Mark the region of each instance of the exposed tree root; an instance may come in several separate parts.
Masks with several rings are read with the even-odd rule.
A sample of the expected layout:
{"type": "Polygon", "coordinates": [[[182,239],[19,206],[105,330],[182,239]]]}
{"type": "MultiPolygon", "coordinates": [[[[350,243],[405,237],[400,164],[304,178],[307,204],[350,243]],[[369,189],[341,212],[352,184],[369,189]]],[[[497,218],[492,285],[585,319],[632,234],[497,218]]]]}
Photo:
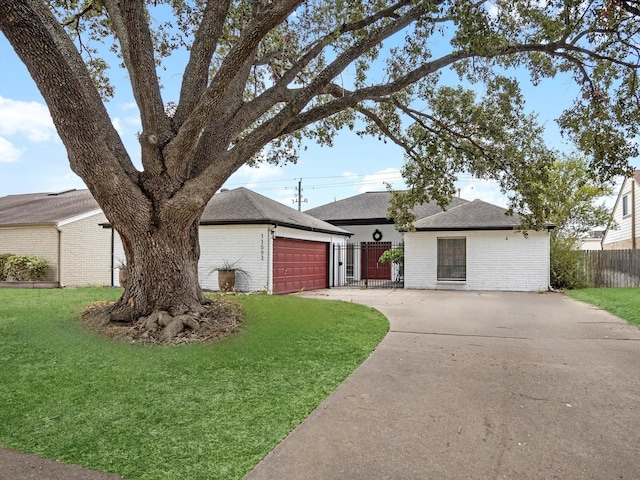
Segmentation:
{"type": "Polygon", "coordinates": [[[186,312],[172,315],[167,311],[159,310],[146,317],[142,317],[132,322],[122,322],[112,321],[109,311],[113,304],[103,303],[92,304],[81,312],[81,318],[84,325],[88,328],[106,337],[134,343],[163,344],[170,344],[190,342],[205,342],[212,341],[226,337],[238,330],[242,323],[244,315],[239,304],[228,297],[220,297],[209,302],[196,312],[186,312]]]}

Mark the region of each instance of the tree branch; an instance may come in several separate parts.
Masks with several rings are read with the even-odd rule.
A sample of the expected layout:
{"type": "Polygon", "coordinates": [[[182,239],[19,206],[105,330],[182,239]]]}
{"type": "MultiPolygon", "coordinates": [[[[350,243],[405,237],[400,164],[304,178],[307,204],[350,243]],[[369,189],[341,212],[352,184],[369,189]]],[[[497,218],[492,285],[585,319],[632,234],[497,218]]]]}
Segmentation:
{"type": "Polygon", "coordinates": [[[200,26],[194,37],[190,52],[188,64],[185,68],[178,106],[174,119],[175,125],[179,128],[184,122],[205,91],[208,83],[211,60],[224,26],[226,16],[229,9],[230,0],[223,0],[217,1],[211,0],[206,4],[200,26]]]}
{"type": "Polygon", "coordinates": [[[42,1],[13,0],[0,3],[0,28],[28,69],[46,102],[57,130],[67,150],[71,167],[85,182],[108,217],[113,218],[110,214],[114,211],[124,214],[117,196],[123,196],[144,205],[144,199],[137,187],[138,175],[117,132],[111,122],[107,112],[77,49],[63,28],[42,1]],[[116,196],[100,195],[103,191],[118,192],[116,196]]]}
{"type": "Polygon", "coordinates": [[[181,127],[173,141],[168,145],[165,154],[169,156],[184,155],[191,155],[197,143],[199,137],[217,110],[217,106],[222,102],[229,86],[242,66],[255,51],[259,43],[267,33],[282,22],[297,6],[301,4],[303,0],[282,0],[269,5],[265,10],[241,36],[237,43],[233,46],[210,83],[208,88],[181,127]]]}
{"type": "Polygon", "coordinates": [[[67,21],[63,23],[63,26],[67,27],[75,24],[75,28],[77,29],[79,25],[81,18],[92,10],[98,12],[100,11],[92,1],[83,9],[78,13],[74,15],[67,21]]]}
{"type": "Polygon", "coordinates": [[[143,131],[140,140],[142,148],[142,160],[145,171],[148,175],[157,175],[162,172],[163,166],[161,151],[162,146],[171,138],[171,128],[169,119],[165,112],[154,60],[152,38],[147,18],[144,0],[103,0],[113,29],[119,41],[125,65],[129,73],[132,90],[140,111],[143,131]]]}
{"type": "MultiPolygon", "coordinates": [[[[257,141],[267,143],[281,134],[290,133],[300,128],[289,129],[288,126],[291,122],[302,110],[312,98],[321,93],[330,82],[356,59],[385,39],[400,31],[418,19],[424,11],[422,6],[414,8],[393,22],[373,31],[367,36],[359,41],[340,55],[323,70],[316,77],[309,85],[298,90],[293,97],[282,109],[278,114],[257,127],[248,135],[252,139],[242,139],[250,145],[257,141]]],[[[254,154],[252,147],[248,147],[247,158],[254,154]]],[[[235,146],[241,150],[245,147],[237,145],[235,146]]],[[[353,106],[356,102],[345,107],[353,106]]]]}

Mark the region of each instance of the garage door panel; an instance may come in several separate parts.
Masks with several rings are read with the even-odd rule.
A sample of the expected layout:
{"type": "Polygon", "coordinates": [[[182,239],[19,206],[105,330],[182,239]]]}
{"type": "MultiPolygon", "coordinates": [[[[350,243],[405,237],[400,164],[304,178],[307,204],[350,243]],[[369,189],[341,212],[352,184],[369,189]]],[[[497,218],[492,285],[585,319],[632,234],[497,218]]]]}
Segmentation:
{"type": "Polygon", "coordinates": [[[328,287],[328,243],[282,238],[277,238],[274,242],[274,262],[273,269],[274,293],[278,294],[291,293],[303,290],[310,290],[328,287]]]}

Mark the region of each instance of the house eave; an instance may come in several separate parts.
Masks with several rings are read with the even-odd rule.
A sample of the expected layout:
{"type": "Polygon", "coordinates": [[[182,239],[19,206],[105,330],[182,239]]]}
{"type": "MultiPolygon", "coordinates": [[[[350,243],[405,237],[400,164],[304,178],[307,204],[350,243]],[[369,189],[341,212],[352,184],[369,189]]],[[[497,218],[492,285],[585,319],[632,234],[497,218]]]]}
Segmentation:
{"type": "Polygon", "coordinates": [[[275,227],[280,226],[299,230],[343,236],[348,237],[352,236],[352,233],[348,232],[341,232],[327,229],[317,228],[309,226],[303,226],[293,223],[274,221],[276,220],[236,220],[214,221],[204,221],[200,222],[200,226],[214,226],[237,225],[271,225],[275,227]]]}
{"type": "Polygon", "coordinates": [[[19,228],[32,227],[30,228],[37,227],[52,227],[56,228],[58,226],[57,222],[42,222],[38,223],[22,223],[8,224],[4,224],[0,225],[0,228],[19,228]]]}
{"type": "Polygon", "coordinates": [[[394,220],[386,218],[370,218],[366,219],[355,219],[323,220],[326,222],[336,226],[346,226],[353,225],[362,226],[367,225],[394,224],[394,220]]]}
{"type": "MultiPolygon", "coordinates": [[[[520,226],[469,226],[467,227],[416,227],[415,231],[524,231],[520,226]]],[[[555,227],[555,225],[548,225],[544,227],[547,231],[552,231],[555,227]]],[[[529,228],[527,231],[531,231],[529,228]]]]}

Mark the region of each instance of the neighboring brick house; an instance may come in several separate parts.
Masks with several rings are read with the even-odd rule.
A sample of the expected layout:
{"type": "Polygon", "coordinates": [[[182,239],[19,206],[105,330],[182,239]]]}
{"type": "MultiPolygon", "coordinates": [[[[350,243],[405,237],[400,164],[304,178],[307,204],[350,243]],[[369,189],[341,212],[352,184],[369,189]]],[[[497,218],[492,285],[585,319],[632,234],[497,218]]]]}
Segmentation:
{"type": "Polygon", "coordinates": [[[347,256],[348,271],[352,272],[349,278],[358,281],[366,275],[377,280],[381,272],[391,281],[397,273],[390,269],[384,271],[376,261],[381,252],[402,240],[404,248],[403,284],[405,288],[428,289],[503,290],[526,291],[548,290],[550,281],[550,239],[548,231],[529,231],[526,236],[518,231],[520,222],[517,216],[506,216],[506,209],[477,200],[472,202],[455,197],[445,211],[432,202],[414,208],[416,232],[401,233],[394,228],[392,220],[386,218],[390,192],[369,192],[305,211],[310,214],[353,232],[354,248],[374,250],[374,265],[369,265],[357,252],[347,256]],[[376,267],[375,274],[369,271],[376,267]]]}
{"type": "Polygon", "coordinates": [[[618,250],[625,249],[635,249],[640,248],[640,219],[637,214],[640,210],[640,170],[635,170],[633,174],[625,179],[619,193],[613,208],[612,217],[612,227],[607,228],[602,239],[602,249],[607,250],[614,249],[618,250]]]}
{"type": "MultiPolygon", "coordinates": [[[[330,253],[335,245],[344,245],[351,233],[244,188],[238,188],[233,190],[224,190],[213,196],[202,214],[199,234],[201,255],[198,267],[200,283],[203,288],[218,291],[217,273],[214,269],[226,262],[234,263],[249,274],[236,277],[236,291],[264,291],[268,293],[282,294],[328,287],[335,284],[331,279],[336,278],[330,253]]],[[[117,236],[114,246],[114,265],[124,259],[124,252],[117,236]]],[[[114,276],[114,285],[118,285],[118,279],[114,276]]]]}
{"type": "Polygon", "coordinates": [[[30,254],[45,258],[51,265],[44,280],[57,283],[61,286],[109,285],[111,276],[110,252],[111,246],[111,233],[98,226],[107,220],[88,190],[70,190],[56,193],[38,193],[0,197],[0,253],[30,254]]]}
{"type": "Polygon", "coordinates": [[[470,202],[420,220],[415,223],[415,232],[405,232],[405,287],[421,289],[501,290],[512,291],[543,291],[548,289],[550,284],[550,239],[549,230],[554,227],[550,224],[544,231],[529,231],[525,234],[520,231],[520,221],[517,215],[507,216],[506,209],[478,200],[470,202]]]}

